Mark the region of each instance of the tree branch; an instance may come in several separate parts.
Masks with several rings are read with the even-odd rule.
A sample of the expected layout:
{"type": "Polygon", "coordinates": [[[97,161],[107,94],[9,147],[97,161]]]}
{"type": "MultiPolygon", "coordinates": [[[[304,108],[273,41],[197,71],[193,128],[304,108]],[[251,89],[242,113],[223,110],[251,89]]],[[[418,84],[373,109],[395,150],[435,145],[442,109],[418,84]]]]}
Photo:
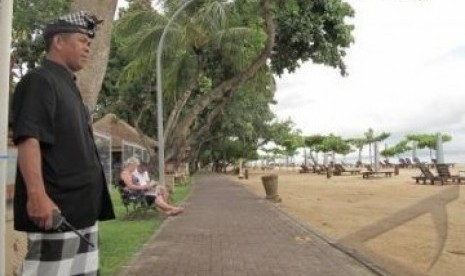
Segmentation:
{"type": "Polygon", "coordinates": [[[262,0],[263,14],[267,36],[266,44],[260,55],[245,69],[233,77],[223,82],[208,93],[206,93],[192,109],[190,113],[186,116],[183,119],[178,125],[177,132],[180,136],[186,136],[189,129],[195,120],[204,109],[214,100],[222,97],[222,95],[228,91],[234,92],[242,84],[252,78],[261,67],[265,65],[268,58],[272,55],[272,51],[275,41],[275,32],[276,32],[270,5],[270,0],[262,0]]]}

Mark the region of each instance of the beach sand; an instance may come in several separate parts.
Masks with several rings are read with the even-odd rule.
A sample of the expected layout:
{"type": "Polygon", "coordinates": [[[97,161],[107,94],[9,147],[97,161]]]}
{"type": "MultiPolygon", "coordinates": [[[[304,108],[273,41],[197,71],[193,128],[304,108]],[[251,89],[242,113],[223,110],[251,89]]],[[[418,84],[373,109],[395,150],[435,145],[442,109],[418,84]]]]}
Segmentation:
{"type": "MultiPolygon", "coordinates": [[[[260,197],[264,197],[265,193],[261,180],[262,175],[273,173],[278,174],[279,187],[278,192],[283,201],[276,206],[338,245],[354,249],[357,255],[367,257],[394,275],[465,275],[465,185],[418,185],[411,177],[421,174],[418,168],[401,169],[398,176],[363,179],[361,175],[353,175],[334,176],[328,180],[325,175],[309,173],[299,174],[296,169],[253,170],[249,169],[249,178],[237,181],[260,197]],[[439,254],[436,262],[436,254],[439,254]]],[[[458,171],[464,167],[453,168],[458,171]]]]}

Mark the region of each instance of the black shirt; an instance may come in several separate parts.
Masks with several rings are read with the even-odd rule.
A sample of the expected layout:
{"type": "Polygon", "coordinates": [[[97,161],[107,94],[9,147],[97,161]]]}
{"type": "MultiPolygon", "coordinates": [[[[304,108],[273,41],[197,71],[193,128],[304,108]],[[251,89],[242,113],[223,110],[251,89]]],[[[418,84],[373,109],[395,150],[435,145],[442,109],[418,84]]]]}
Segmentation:
{"type": "MultiPolygon", "coordinates": [[[[42,167],[45,189],[50,198],[55,202],[69,222],[78,228],[93,226],[97,220],[105,220],[114,218],[114,213],[100,161],[93,138],[89,115],[75,83],[74,76],[64,67],[49,60],[45,60],[43,66],[30,72],[20,80],[16,88],[13,98],[13,121],[14,141],[16,145],[24,139],[30,137],[36,138],[40,143],[42,167]]],[[[26,210],[27,192],[24,180],[18,167],[15,187],[14,210],[15,229],[21,231],[42,232],[29,218],[26,210]]]]}

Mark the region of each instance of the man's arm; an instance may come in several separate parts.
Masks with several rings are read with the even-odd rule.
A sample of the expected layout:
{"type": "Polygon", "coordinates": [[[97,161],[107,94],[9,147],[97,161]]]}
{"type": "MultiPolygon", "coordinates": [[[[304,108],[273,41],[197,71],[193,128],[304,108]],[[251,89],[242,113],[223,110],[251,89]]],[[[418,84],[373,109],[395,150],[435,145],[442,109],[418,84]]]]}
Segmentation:
{"type": "Polygon", "coordinates": [[[27,210],[29,218],[33,221],[41,228],[48,230],[52,228],[52,213],[54,209],[58,209],[54,202],[50,199],[45,190],[41,165],[41,157],[40,146],[38,140],[34,138],[28,138],[18,143],[18,159],[19,167],[27,188],[27,210]]]}

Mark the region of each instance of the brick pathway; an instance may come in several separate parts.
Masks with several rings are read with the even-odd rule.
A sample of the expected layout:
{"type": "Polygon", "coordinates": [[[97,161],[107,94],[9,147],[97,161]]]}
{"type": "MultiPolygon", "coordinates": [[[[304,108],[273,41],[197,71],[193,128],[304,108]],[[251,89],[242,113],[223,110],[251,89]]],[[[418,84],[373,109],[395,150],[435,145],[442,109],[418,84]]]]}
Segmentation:
{"type": "Polygon", "coordinates": [[[196,176],[192,194],[186,203],[186,211],[181,215],[165,220],[160,230],[133,259],[122,275],[153,275],[172,276],[176,275],[221,276],[235,275],[239,276],[250,275],[283,275],[287,276],[310,275],[376,275],[362,264],[323,241],[306,228],[262,198],[258,198],[240,185],[220,175],[207,175],[196,176]]]}

